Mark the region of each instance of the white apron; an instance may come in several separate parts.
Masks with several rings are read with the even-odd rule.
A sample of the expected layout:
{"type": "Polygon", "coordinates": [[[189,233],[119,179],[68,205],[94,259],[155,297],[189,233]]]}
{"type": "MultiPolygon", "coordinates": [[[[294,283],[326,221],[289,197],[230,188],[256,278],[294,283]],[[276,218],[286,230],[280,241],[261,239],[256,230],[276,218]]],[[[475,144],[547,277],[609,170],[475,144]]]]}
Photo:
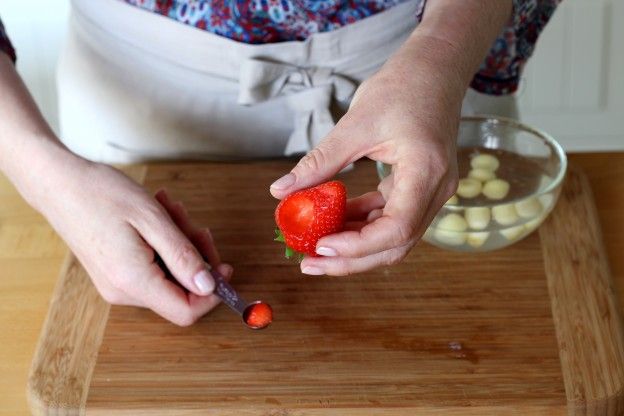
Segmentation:
{"type": "MultiPolygon", "coordinates": [[[[406,39],[417,24],[415,16],[421,0],[410,0],[388,10],[334,31],[315,34],[306,40],[258,45],[240,43],[175,21],[116,0],[74,0],[66,44],[60,57],[57,75],[61,139],[72,151],[91,160],[109,163],[128,163],[161,159],[230,159],[272,157],[303,153],[314,147],[334,126],[334,120],[344,113],[358,84],[373,74],[406,39]]],[[[482,112],[516,116],[515,103],[512,97],[490,97],[470,90],[464,101],[463,113],[472,114],[482,112]]]]}

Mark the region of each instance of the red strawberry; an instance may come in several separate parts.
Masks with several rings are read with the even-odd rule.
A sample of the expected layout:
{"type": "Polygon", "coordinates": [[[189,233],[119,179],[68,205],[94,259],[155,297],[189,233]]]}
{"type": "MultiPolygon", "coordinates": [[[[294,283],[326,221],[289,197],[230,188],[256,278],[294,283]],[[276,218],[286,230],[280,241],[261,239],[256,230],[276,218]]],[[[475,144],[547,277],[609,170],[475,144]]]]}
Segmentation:
{"type": "Polygon", "coordinates": [[[261,329],[266,327],[272,322],[273,318],[272,308],[268,304],[261,302],[255,303],[247,307],[244,312],[243,317],[246,324],[255,329],[261,329]]]}
{"type": "Polygon", "coordinates": [[[284,198],[277,207],[275,213],[275,218],[279,231],[276,240],[285,242],[287,246],[286,256],[290,257],[294,251],[312,256],[318,256],[315,252],[317,241],[324,236],[342,231],[345,221],[346,199],[346,189],[343,183],[336,181],[330,181],[314,187],[298,191],[284,198]]]}

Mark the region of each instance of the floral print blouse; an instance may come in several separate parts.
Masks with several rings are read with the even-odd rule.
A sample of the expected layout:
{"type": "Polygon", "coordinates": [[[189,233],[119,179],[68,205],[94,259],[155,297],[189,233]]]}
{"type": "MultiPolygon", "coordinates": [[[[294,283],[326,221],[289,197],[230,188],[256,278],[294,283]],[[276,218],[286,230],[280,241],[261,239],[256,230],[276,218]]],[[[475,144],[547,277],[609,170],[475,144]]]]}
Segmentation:
{"type": "MultiPolygon", "coordinates": [[[[331,31],[388,9],[406,0],[121,0],[134,6],[169,17],[181,23],[193,26],[237,41],[256,44],[289,41],[303,40],[315,33],[331,31]]],[[[496,95],[509,94],[516,91],[524,65],[533,52],[537,39],[561,0],[513,0],[513,14],[492,47],[472,81],[471,87],[481,92],[496,95]]],[[[0,48],[15,61],[15,52],[0,21],[0,48]]],[[[426,0],[420,0],[417,19],[426,19],[426,0]]]]}

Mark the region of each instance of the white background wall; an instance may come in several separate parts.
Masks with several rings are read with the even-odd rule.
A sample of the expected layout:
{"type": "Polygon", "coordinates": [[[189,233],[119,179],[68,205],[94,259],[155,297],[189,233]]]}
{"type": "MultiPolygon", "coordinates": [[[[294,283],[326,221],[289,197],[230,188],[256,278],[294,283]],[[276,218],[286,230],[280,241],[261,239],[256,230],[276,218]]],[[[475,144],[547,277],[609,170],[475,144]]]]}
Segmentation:
{"type": "Polygon", "coordinates": [[[564,0],[540,38],[536,51],[525,72],[525,81],[518,95],[522,118],[528,123],[542,128],[561,141],[567,149],[582,150],[624,150],[624,24],[624,0],[564,0]]]}
{"type": "Polygon", "coordinates": [[[58,120],[56,110],[55,68],[58,55],[65,32],[66,23],[69,12],[69,0],[0,0],[0,17],[17,51],[18,58],[17,67],[46,118],[58,133],[58,120]]]}
{"type": "MultiPolygon", "coordinates": [[[[624,0],[564,0],[541,38],[535,55],[528,67],[518,96],[522,119],[551,133],[570,151],[589,150],[624,150],[624,24],[624,0]]],[[[62,41],[69,9],[69,0],[0,0],[0,15],[18,52],[18,68],[49,122],[58,131],[54,69],[62,41]]]]}

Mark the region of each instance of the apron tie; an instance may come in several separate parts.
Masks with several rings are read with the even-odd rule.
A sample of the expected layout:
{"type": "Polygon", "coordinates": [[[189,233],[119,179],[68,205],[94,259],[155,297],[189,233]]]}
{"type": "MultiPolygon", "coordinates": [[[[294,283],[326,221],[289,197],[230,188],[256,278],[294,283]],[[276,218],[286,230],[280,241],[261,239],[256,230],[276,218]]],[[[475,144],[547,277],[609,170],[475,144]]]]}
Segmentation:
{"type": "Polygon", "coordinates": [[[336,125],[329,109],[332,97],[341,102],[349,99],[355,91],[356,84],[344,76],[334,73],[331,68],[315,67],[303,68],[288,64],[280,63],[259,58],[248,58],[242,62],[239,79],[240,87],[238,97],[238,103],[244,105],[250,105],[262,102],[281,95],[286,96],[287,103],[295,112],[294,129],[289,138],[284,154],[288,156],[298,153],[306,153],[318,144],[323,137],[336,125]]]}

